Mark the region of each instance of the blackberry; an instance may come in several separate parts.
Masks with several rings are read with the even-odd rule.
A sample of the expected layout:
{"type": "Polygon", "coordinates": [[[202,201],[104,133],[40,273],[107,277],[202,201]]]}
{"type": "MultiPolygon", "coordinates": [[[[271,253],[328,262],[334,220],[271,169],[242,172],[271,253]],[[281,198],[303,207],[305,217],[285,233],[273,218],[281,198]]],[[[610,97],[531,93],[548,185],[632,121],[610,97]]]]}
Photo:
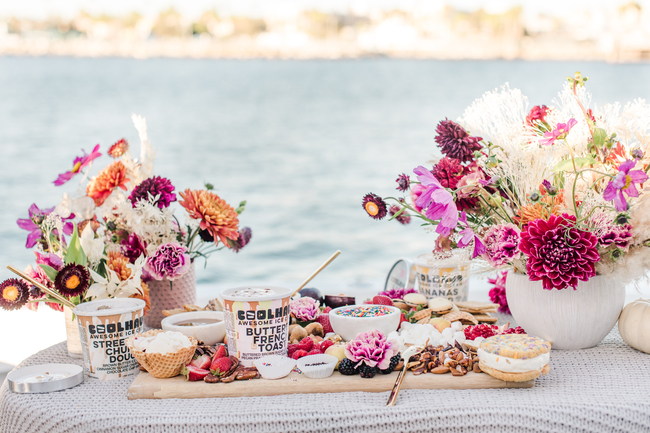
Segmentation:
{"type": "Polygon", "coordinates": [[[399,362],[401,358],[401,354],[399,352],[398,354],[390,358],[390,364],[388,368],[383,370],[378,370],[383,374],[388,374],[392,373],[399,362]]]}
{"type": "Polygon", "coordinates": [[[340,361],[339,366],[338,368],[340,373],[344,375],[355,375],[359,373],[358,369],[356,368],[355,367],[355,363],[351,360],[347,358],[344,358],[344,359],[340,361]]]}
{"type": "Polygon", "coordinates": [[[359,372],[362,378],[371,378],[375,376],[377,368],[368,366],[366,364],[362,364],[359,368],[359,372]]]}

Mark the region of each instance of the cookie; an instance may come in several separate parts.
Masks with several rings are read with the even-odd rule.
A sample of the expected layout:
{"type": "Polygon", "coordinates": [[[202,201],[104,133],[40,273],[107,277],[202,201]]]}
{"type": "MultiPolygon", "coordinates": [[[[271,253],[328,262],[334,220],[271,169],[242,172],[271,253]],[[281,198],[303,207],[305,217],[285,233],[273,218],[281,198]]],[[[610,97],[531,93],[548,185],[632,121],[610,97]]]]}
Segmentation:
{"type": "Polygon", "coordinates": [[[466,312],[458,311],[453,311],[449,313],[442,317],[450,322],[459,321],[463,324],[467,324],[470,323],[474,325],[479,324],[475,317],[471,314],[466,312]]]}
{"type": "Polygon", "coordinates": [[[526,360],[549,352],[551,348],[551,343],[536,337],[530,336],[526,334],[501,334],[486,339],[481,342],[480,349],[488,353],[509,358],[526,360]]]}
{"type": "Polygon", "coordinates": [[[432,310],[430,309],[424,309],[414,313],[412,317],[414,319],[418,321],[424,319],[430,319],[432,314],[432,310]]]}
{"type": "Polygon", "coordinates": [[[474,315],[473,313],[474,318],[480,323],[496,323],[498,320],[498,318],[491,316],[488,314],[479,314],[475,313],[474,315]]]}
{"type": "Polygon", "coordinates": [[[436,314],[440,314],[443,312],[448,312],[452,310],[453,304],[448,298],[438,297],[428,300],[428,306],[432,311],[438,313],[436,314]]]}
{"type": "Polygon", "coordinates": [[[541,375],[545,375],[549,373],[550,369],[548,364],[538,369],[522,373],[509,373],[503,372],[499,370],[494,369],[486,365],[481,361],[479,361],[479,366],[482,371],[500,380],[511,382],[524,382],[536,379],[541,375]]]}
{"type": "Polygon", "coordinates": [[[455,303],[461,311],[474,312],[496,312],[499,305],[497,304],[484,302],[474,301],[465,301],[461,302],[457,302],[455,303]]]}

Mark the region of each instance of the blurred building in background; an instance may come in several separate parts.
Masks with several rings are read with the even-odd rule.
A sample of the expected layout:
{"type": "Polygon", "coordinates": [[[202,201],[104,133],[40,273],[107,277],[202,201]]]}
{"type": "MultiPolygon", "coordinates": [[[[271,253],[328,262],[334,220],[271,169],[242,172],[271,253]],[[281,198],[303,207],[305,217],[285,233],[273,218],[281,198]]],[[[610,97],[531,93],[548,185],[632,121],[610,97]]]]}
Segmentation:
{"type": "Polygon", "coordinates": [[[530,14],[518,6],[501,13],[489,13],[481,9],[468,12],[435,1],[426,6],[389,10],[374,8],[371,2],[343,13],[324,12],[317,10],[286,10],[254,16],[238,16],[210,9],[198,17],[190,18],[171,8],[150,16],[131,13],[121,16],[96,16],[83,12],[71,19],[51,18],[40,20],[6,16],[0,16],[0,55],[36,55],[152,57],[239,58],[352,58],[372,56],[448,59],[556,59],[624,61],[650,60],[650,10],[635,3],[597,6],[550,15],[539,12],[530,14]]]}

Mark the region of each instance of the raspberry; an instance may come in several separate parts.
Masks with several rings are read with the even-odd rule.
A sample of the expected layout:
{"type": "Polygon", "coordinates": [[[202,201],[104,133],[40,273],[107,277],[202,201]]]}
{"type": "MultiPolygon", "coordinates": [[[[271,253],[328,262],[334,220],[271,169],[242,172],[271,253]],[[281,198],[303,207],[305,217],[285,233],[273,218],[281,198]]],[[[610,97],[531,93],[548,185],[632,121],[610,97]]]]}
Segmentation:
{"type": "Polygon", "coordinates": [[[315,347],[310,351],[306,354],[309,355],[319,355],[323,353],[319,350],[319,349],[315,347]]]}
{"type": "Polygon", "coordinates": [[[510,328],[506,330],[503,331],[502,334],[526,334],[525,330],[519,326],[515,327],[517,328],[510,328]]]}
{"type": "Polygon", "coordinates": [[[314,342],[309,336],[304,338],[303,338],[298,345],[298,348],[306,351],[310,351],[313,347],[314,342]]]}
{"type": "Polygon", "coordinates": [[[399,352],[398,354],[390,358],[390,364],[388,368],[384,370],[378,370],[383,374],[388,374],[392,373],[399,362],[401,358],[401,354],[399,352]]]}
{"type": "Polygon", "coordinates": [[[334,332],[332,327],[330,323],[329,314],[324,311],[329,310],[332,308],[328,307],[317,317],[316,321],[322,325],[324,334],[326,335],[326,334],[334,332]]]}
{"type": "Polygon", "coordinates": [[[291,357],[294,352],[299,349],[298,345],[296,344],[289,344],[288,347],[288,356],[291,357]]]}
{"type": "Polygon", "coordinates": [[[299,349],[295,351],[292,356],[293,359],[296,360],[300,358],[308,355],[308,352],[304,350],[300,349],[299,349]]]}
{"type": "Polygon", "coordinates": [[[375,376],[377,368],[368,366],[364,363],[359,368],[359,372],[362,378],[371,378],[375,376]]]}
{"type": "Polygon", "coordinates": [[[322,352],[325,353],[326,350],[330,347],[334,345],[334,342],[329,340],[323,340],[325,341],[321,342],[319,347],[322,352]]]}
{"type": "Polygon", "coordinates": [[[484,324],[472,326],[467,327],[464,331],[466,339],[470,340],[474,340],[479,337],[488,338],[497,334],[498,327],[494,325],[484,324]]]}
{"type": "Polygon", "coordinates": [[[382,295],[376,295],[378,296],[374,296],[371,302],[373,304],[378,305],[382,305],[393,306],[393,302],[392,301],[388,296],[382,295]]]}
{"type": "Polygon", "coordinates": [[[340,373],[344,375],[354,375],[358,374],[358,369],[355,368],[355,363],[349,359],[348,358],[344,358],[344,359],[340,361],[338,368],[340,373]]]}

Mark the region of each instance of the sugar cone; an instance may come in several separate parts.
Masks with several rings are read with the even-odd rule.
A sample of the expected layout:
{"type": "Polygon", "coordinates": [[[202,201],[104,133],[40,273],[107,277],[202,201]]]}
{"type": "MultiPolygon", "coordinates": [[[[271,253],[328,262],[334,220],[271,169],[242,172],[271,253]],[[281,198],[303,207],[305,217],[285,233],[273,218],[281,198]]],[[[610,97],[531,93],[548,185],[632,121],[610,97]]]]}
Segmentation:
{"type": "MultiPolygon", "coordinates": [[[[192,337],[188,337],[193,346],[187,348],[183,348],[176,352],[163,354],[157,353],[147,353],[137,349],[134,346],[135,336],[131,336],[126,342],[127,346],[132,354],[140,364],[144,368],[153,376],[157,378],[167,378],[177,376],[181,371],[192,359],[196,349],[198,341],[192,337]]],[[[151,330],[137,336],[146,337],[154,336],[163,331],[161,330],[151,330]]]]}

